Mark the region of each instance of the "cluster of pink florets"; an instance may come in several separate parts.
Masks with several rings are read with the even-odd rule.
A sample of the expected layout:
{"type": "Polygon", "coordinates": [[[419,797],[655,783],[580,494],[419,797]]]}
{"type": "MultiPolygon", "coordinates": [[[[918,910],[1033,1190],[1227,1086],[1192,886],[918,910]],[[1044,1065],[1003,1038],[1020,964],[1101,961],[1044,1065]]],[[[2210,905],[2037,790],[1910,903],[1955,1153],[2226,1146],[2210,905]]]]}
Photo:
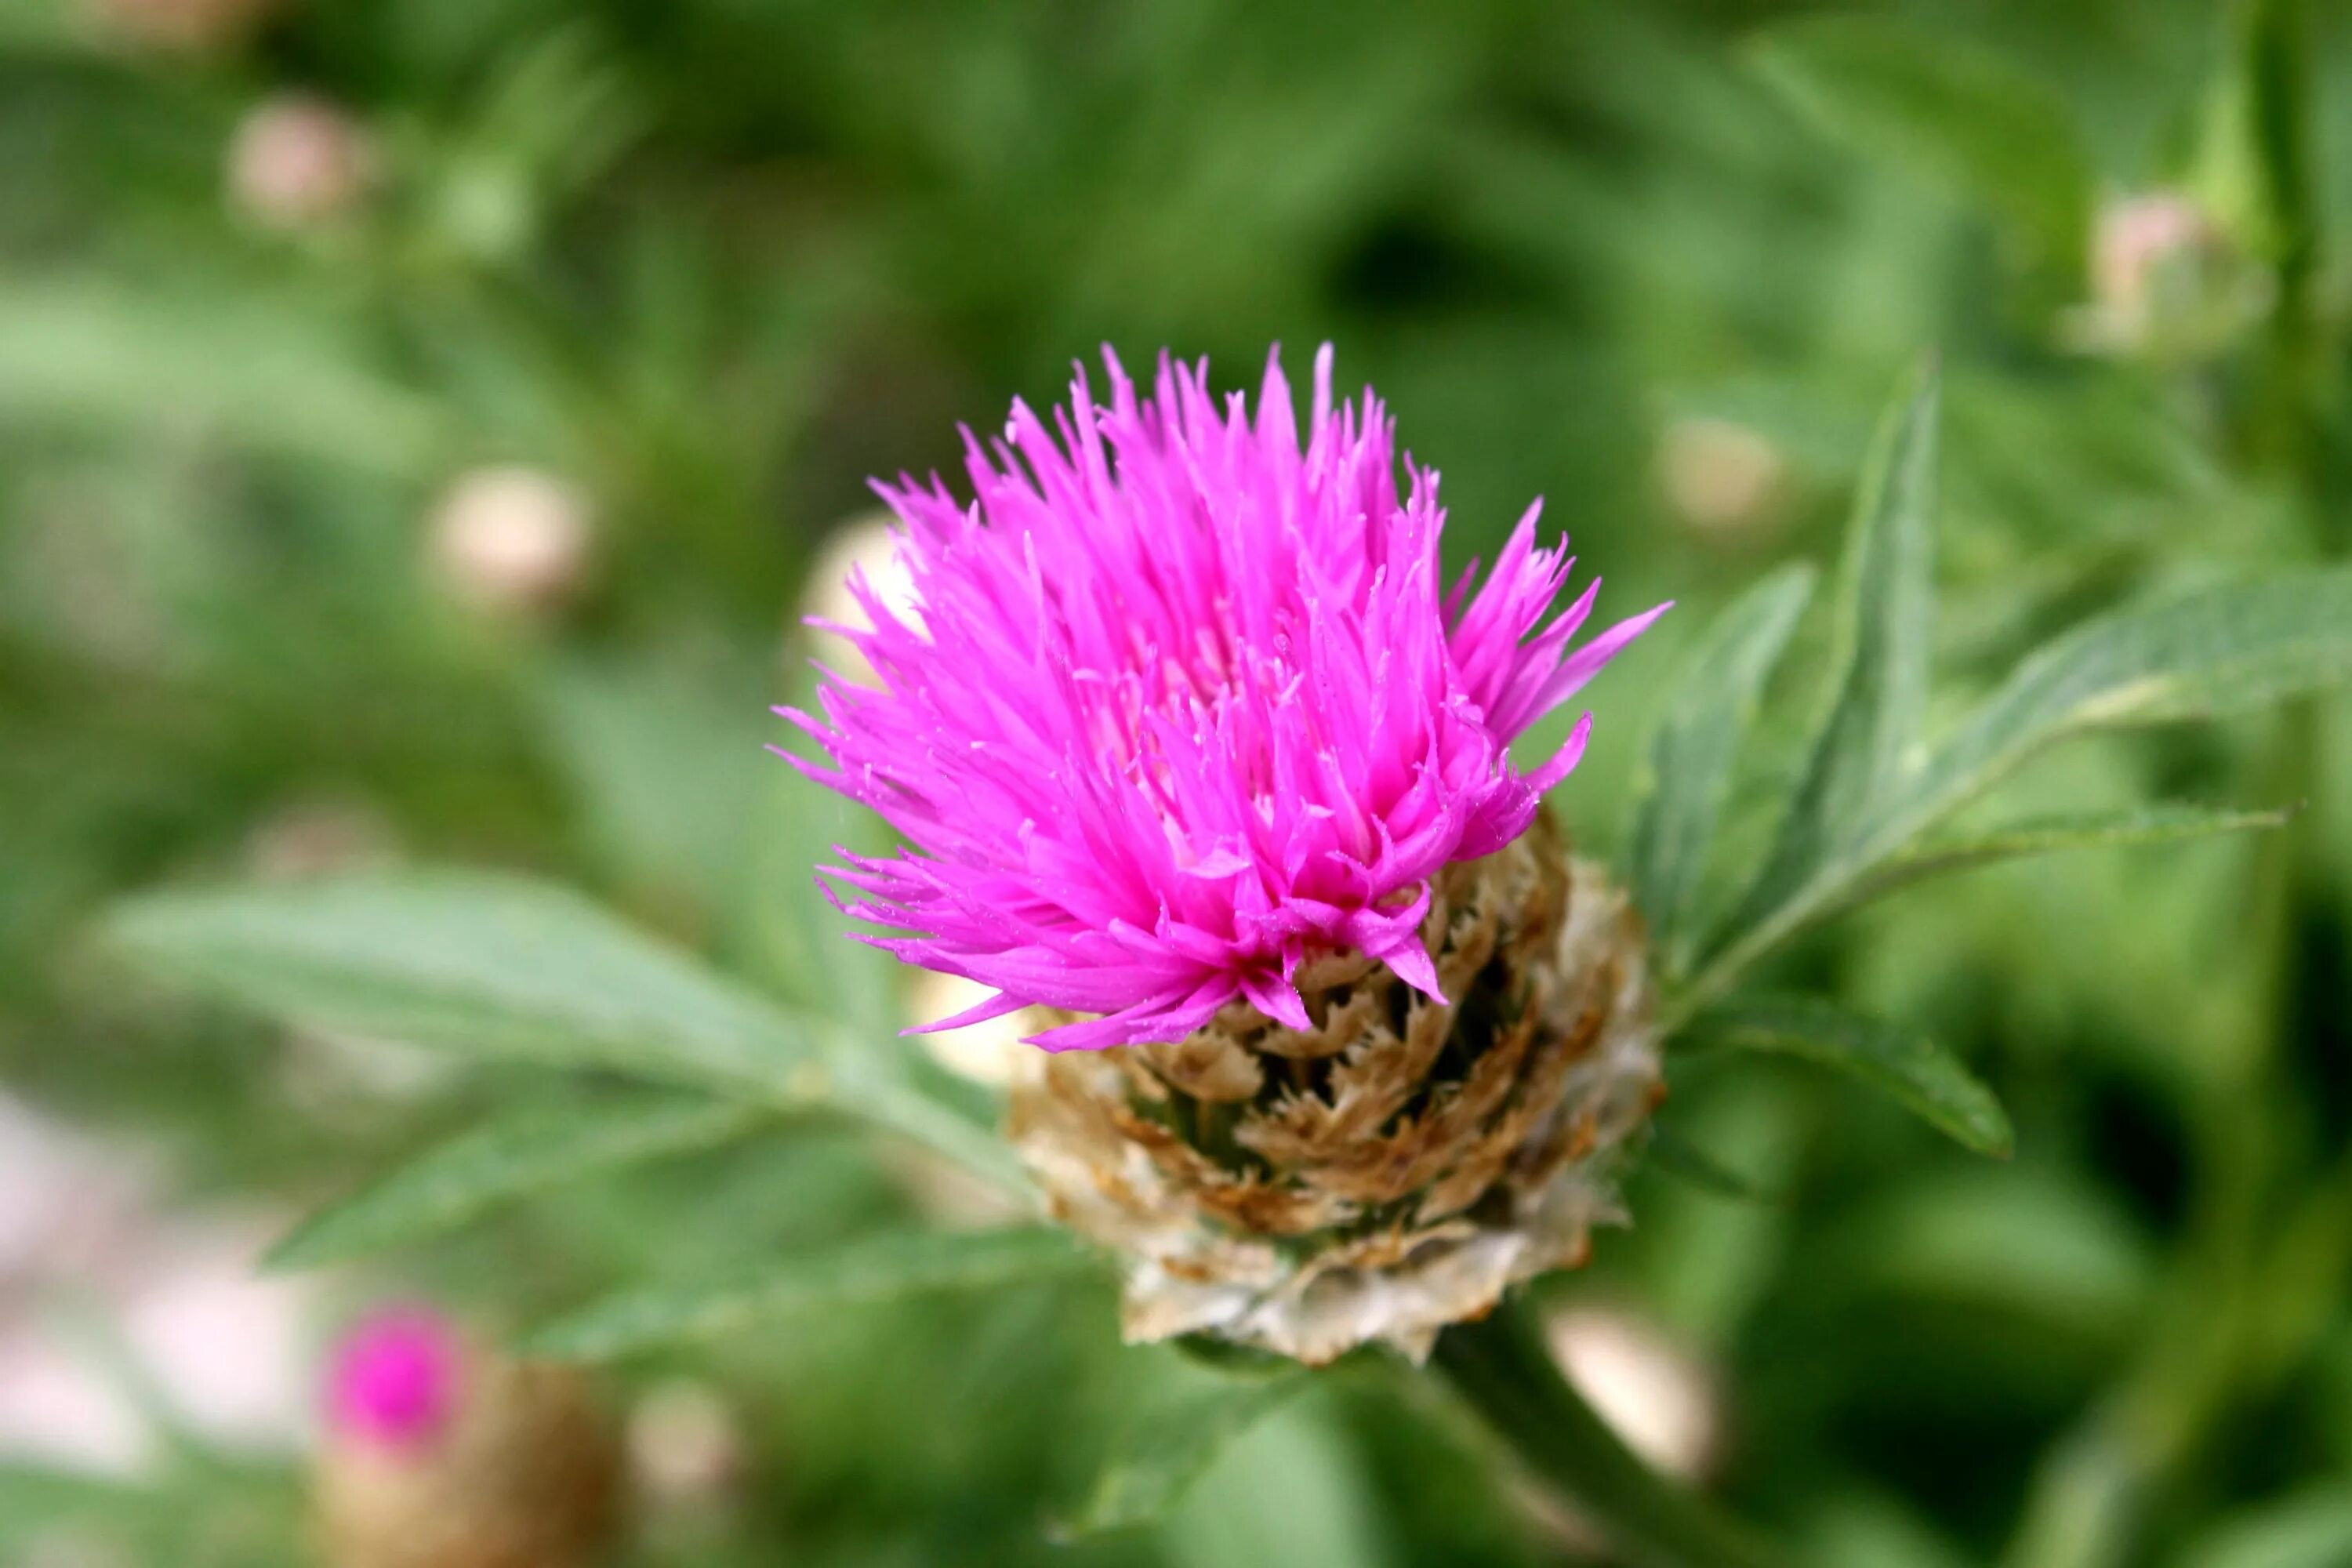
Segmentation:
{"type": "Polygon", "coordinates": [[[1269,361],[1255,408],[1209,394],[1205,368],[1161,361],[1147,398],[1108,353],[1109,404],[1097,406],[1082,368],[1052,430],[1018,402],[1001,441],[965,439],[975,503],[960,504],[939,479],[877,487],[899,517],[917,609],[898,615],[861,578],[851,584],[871,627],[835,626],[873,667],[871,688],[828,674],[819,689],[824,719],[782,709],[832,755],[833,766],[793,757],[805,773],[879,813],[908,843],[903,853],[832,867],[847,914],[898,933],[866,938],[913,963],[996,987],[998,998],[944,1024],[967,1024],[1040,1003],[1095,1016],[1034,1037],[1051,1049],[1180,1038],[1236,997],[1296,1027],[1307,1023],[1291,975],[1316,951],[1360,948],[1434,997],[1438,980],[1418,933],[1435,870],[1509,843],[1582,753],[1590,715],[1542,766],[1522,773],[1506,752],[1514,739],[1571,696],[1664,607],[1625,620],[1571,651],[1598,584],[1554,616],[1572,560],[1536,542],[1538,503],[1521,519],[1484,583],[1440,581],[1437,475],[1407,463],[1401,496],[1392,424],[1376,398],[1333,406],[1328,348],[1318,354],[1305,444],[1277,355],[1269,361]]]}

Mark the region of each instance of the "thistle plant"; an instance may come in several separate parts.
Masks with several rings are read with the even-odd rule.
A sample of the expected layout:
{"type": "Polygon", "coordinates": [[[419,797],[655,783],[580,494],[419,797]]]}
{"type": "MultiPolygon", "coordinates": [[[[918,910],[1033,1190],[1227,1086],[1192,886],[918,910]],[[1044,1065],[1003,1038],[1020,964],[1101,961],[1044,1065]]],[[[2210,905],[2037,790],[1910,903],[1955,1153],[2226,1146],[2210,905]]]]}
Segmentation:
{"type": "Polygon", "coordinates": [[[1539,503],[1521,518],[1484,584],[1440,582],[1438,476],[1409,464],[1401,494],[1392,425],[1375,398],[1335,406],[1329,349],[1318,354],[1304,438],[1277,356],[1268,362],[1254,416],[1239,398],[1220,412],[1202,367],[1162,362],[1148,397],[1110,357],[1108,403],[1098,408],[1082,371],[1053,434],[1017,403],[993,458],[967,437],[977,504],[966,510],[939,481],[882,487],[908,527],[900,546],[917,609],[901,615],[856,581],[866,626],[838,626],[876,681],[826,680],[824,720],[783,710],[833,755],[829,769],[784,754],[815,779],[880,813],[911,847],[835,868],[850,914],[890,931],[868,940],[910,961],[998,988],[945,1027],[1035,1008],[1063,1019],[1030,1041],[1051,1054],[1016,1086],[1009,1130],[1056,1214],[1127,1259],[1129,1332],[1140,1340],[1207,1330],[1317,1363],[1375,1338],[1423,1355],[1440,1327],[1488,1310],[1507,1284],[1579,1258],[1610,1196],[1602,1174],[1659,1085],[1643,957],[1620,893],[1538,823],[1542,795],[1574,769],[1592,723],[1586,714],[1543,764],[1522,774],[1507,746],[1578,691],[1662,612],[1652,609],[1574,647],[1599,585],[1553,614],[1571,561],[1538,542],[1539,503]]]}
{"type": "Polygon", "coordinates": [[[823,1306],[1115,1271],[1132,1337],[1264,1351],[1179,1419],[1141,1410],[1068,1529],[1129,1525],[1169,1505],[1216,1444],[1312,1380],[1297,1363],[1384,1364],[1374,1341],[1427,1364],[1633,1559],[1659,1563],[1769,1563],[1774,1552],[1633,1458],[1559,1377],[1523,1315],[1518,1282],[1582,1258],[1629,1163],[1645,1159],[1719,1180],[1706,1152],[1650,1138],[1645,1116],[1687,1052],[1791,1053],[1882,1090],[1975,1151],[2005,1154],[2013,1138],[1999,1103],[1961,1061],[1914,1030],[1758,984],[1775,957],[1817,925],[1923,877],[2012,856],[2274,826],[2294,802],[2183,803],[1955,829],[1956,814],[2045,747],[2084,731],[2246,710],[2352,677],[2352,575],[2338,568],[2215,582],[2105,614],[2061,634],[1939,731],[1928,732],[1937,442],[1936,374],[1917,373],[1883,422],[1860,484],[1828,618],[1822,687],[1799,767],[1776,784],[1745,758],[1748,731],[1813,587],[1801,565],[1765,577],[1700,636],[1672,696],[1616,695],[1655,714],[1621,864],[1606,869],[1568,848],[1583,810],[1540,800],[1576,763],[1587,725],[1524,772],[1507,747],[1649,623],[1650,611],[1575,646],[1593,590],[1558,608],[1569,565],[1526,518],[1485,580],[1437,581],[1435,476],[1397,469],[1378,403],[1335,406],[1322,361],[1303,437],[1277,369],[1250,407],[1213,402],[1203,372],[1165,366],[1146,399],[1114,371],[1107,406],[1080,384],[1055,435],[1016,407],[1006,447],[971,452],[972,504],[939,484],[884,487],[904,518],[914,609],[861,594],[867,626],[837,627],[872,668],[872,686],[826,679],[802,771],[882,813],[902,846],[837,858],[829,877],[871,943],[998,990],[975,1015],[1036,1008],[1034,1054],[1002,1106],[849,1016],[761,995],[558,889],[483,873],[368,875],[290,887],[155,894],[121,912],[114,934],[131,953],[302,1024],[644,1080],[661,1092],[600,1097],[467,1135],[317,1215],[279,1249],[289,1264],[346,1258],[439,1231],[515,1196],[614,1165],[741,1140],[812,1111],[864,1123],[1033,1198],[1057,1223],[946,1234],[895,1229],[712,1281],[652,1281],[549,1323],[526,1342],[541,1354],[604,1358],[823,1306]],[[1760,852],[1718,854],[1718,822],[1733,792],[1774,792],[1760,852]]]}

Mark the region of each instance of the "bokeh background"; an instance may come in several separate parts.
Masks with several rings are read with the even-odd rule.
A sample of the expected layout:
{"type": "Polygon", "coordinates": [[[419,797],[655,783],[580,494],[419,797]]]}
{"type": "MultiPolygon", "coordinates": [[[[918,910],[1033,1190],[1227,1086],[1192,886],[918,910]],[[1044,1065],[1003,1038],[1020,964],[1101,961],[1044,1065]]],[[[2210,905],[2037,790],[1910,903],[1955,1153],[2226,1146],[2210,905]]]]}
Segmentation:
{"type": "MultiPolygon", "coordinates": [[[[1250,385],[1271,341],[1382,390],[1416,456],[1442,467],[1459,561],[1543,496],[1621,614],[1669,595],[1685,605],[1595,687],[1597,743],[1555,805],[1579,838],[1604,850],[1676,654],[1717,603],[1786,558],[1828,558],[1876,405],[1926,349],[1948,377],[1940,659],[1957,699],[2070,617],[2165,581],[2341,553],[2352,539],[2339,322],[2352,279],[2352,13],[2181,0],[1983,0],[1838,10],[1760,0],[839,4],[760,0],[0,0],[0,1561],[46,1567],[307,1562],[301,1490],[318,1346],[366,1301],[428,1294],[495,1335],[652,1270],[710,1268],[912,1216],[986,1224],[969,1192],[845,1131],[801,1130],[572,1184],[364,1267],[266,1274],[258,1254],[304,1208],[551,1082],[371,1041],[287,1033],[150,984],[91,935],[109,902],[139,888],[456,861],[557,876],[762,984],[851,1012],[884,1039],[926,1002],[836,937],[806,866],[852,826],[761,753],[812,648],[797,620],[870,541],[868,475],[954,466],[958,425],[1058,396],[1078,355],[1208,354],[1225,385],[1250,385]]],[[[1866,1568],[2329,1568],[2352,1548],[2352,722],[2310,704],[2261,722],[2074,748],[2005,791],[2005,805],[2079,810],[2145,791],[2308,807],[2288,833],[2178,848],[2080,853],[1932,886],[1845,922],[1791,959],[1787,975],[1936,1030],[2000,1089],[2020,1126],[2014,1160],[1979,1162],[1852,1089],[1801,1070],[1696,1063],[1676,1077],[1665,1124],[1762,1192],[1742,1198],[1645,1169],[1591,1268],[1552,1291],[1570,1370],[1650,1452],[1803,1542],[1807,1561],[1866,1568]]],[[[646,1507],[625,1561],[653,1564],[1528,1564],[1584,1560],[1590,1538],[1446,1408],[1348,1377],[1250,1433],[1158,1531],[1049,1544],[1111,1421],[1169,1363],[1118,1346],[1106,1295],[1048,1286],[771,1324],[609,1375],[646,1507]]]]}

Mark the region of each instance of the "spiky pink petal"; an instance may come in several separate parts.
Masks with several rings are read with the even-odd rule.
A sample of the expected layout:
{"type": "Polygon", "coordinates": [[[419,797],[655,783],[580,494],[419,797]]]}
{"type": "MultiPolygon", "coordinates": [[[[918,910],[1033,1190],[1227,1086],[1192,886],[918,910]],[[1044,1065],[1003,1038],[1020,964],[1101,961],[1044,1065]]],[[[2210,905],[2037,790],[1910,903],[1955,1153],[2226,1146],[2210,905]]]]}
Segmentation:
{"type": "Polygon", "coordinates": [[[834,626],[873,668],[875,686],[822,678],[818,715],[778,710],[830,752],[831,764],[791,757],[803,773],[877,811],[909,845],[894,858],[845,857],[831,875],[846,914],[899,934],[870,939],[912,963],[994,986],[1001,994],[952,1024],[1032,1004],[1100,1016],[1035,1037],[1047,1048],[1087,1048],[1181,1037],[1236,997],[1296,1027],[1306,1019],[1291,974],[1314,952],[1359,947],[1433,997],[1439,983],[1418,931],[1432,874],[1449,862],[1489,854],[1516,837],[1582,752],[1590,715],[1546,766],[1524,775],[1507,755],[1509,742],[1571,696],[1665,606],[1620,624],[1571,652],[1598,584],[1554,616],[1572,562],[1537,542],[1538,506],[1522,517],[1481,586],[1440,582],[1437,474],[1397,460],[1392,423],[1376,398],[1334,405],[1328,346],[1318,353],[1304,443],[1277,353],[1268,358],[1254,419],[1243,396],[1213,397],[1205,368],[1161,358],[1147,397],[1107,351],[1108,403],[1097,405],[1083,367],[1050,426],[1021,402],[992,442],[964,434],[973,502],[960,503],[939,478],[876,486],[905,525],[898,544],[918,609],[897,614],[864,582],[851,585],[871,627],[834,626]]]}

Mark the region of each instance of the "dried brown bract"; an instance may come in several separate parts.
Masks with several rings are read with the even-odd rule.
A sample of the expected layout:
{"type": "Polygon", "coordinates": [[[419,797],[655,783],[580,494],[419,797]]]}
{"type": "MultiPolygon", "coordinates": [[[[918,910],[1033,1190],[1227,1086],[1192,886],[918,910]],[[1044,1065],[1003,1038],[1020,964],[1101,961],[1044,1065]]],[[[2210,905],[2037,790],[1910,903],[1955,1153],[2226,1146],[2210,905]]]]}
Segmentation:
{"type": "Polygon", "coordinates": [[[1623,895],[1596,865],[1568,857],[1548,816],[1517,841],[1483,859],[1451,866],[1438,878],[1423,932],[1450,1005],[1430,1002],[1381,965],[1357,953],[1327,954],[1298,972],[1312,1029],[1293,1031],[1237,1003],[1180,1042],[1032,1057],[1013,1085],[1010,1131],[1059,1218],[1127,1258],[1125,1328],[1131,1341],[1206,1331],[1319,1364],[1372,1339],[1423,1356],[1443,1326],[1483,1315],[1511,1283],[1584,1260],[1591,1225],[1616,1220],[1613,1159],[1662,1092],[1643,932],[1623,895]]]}

